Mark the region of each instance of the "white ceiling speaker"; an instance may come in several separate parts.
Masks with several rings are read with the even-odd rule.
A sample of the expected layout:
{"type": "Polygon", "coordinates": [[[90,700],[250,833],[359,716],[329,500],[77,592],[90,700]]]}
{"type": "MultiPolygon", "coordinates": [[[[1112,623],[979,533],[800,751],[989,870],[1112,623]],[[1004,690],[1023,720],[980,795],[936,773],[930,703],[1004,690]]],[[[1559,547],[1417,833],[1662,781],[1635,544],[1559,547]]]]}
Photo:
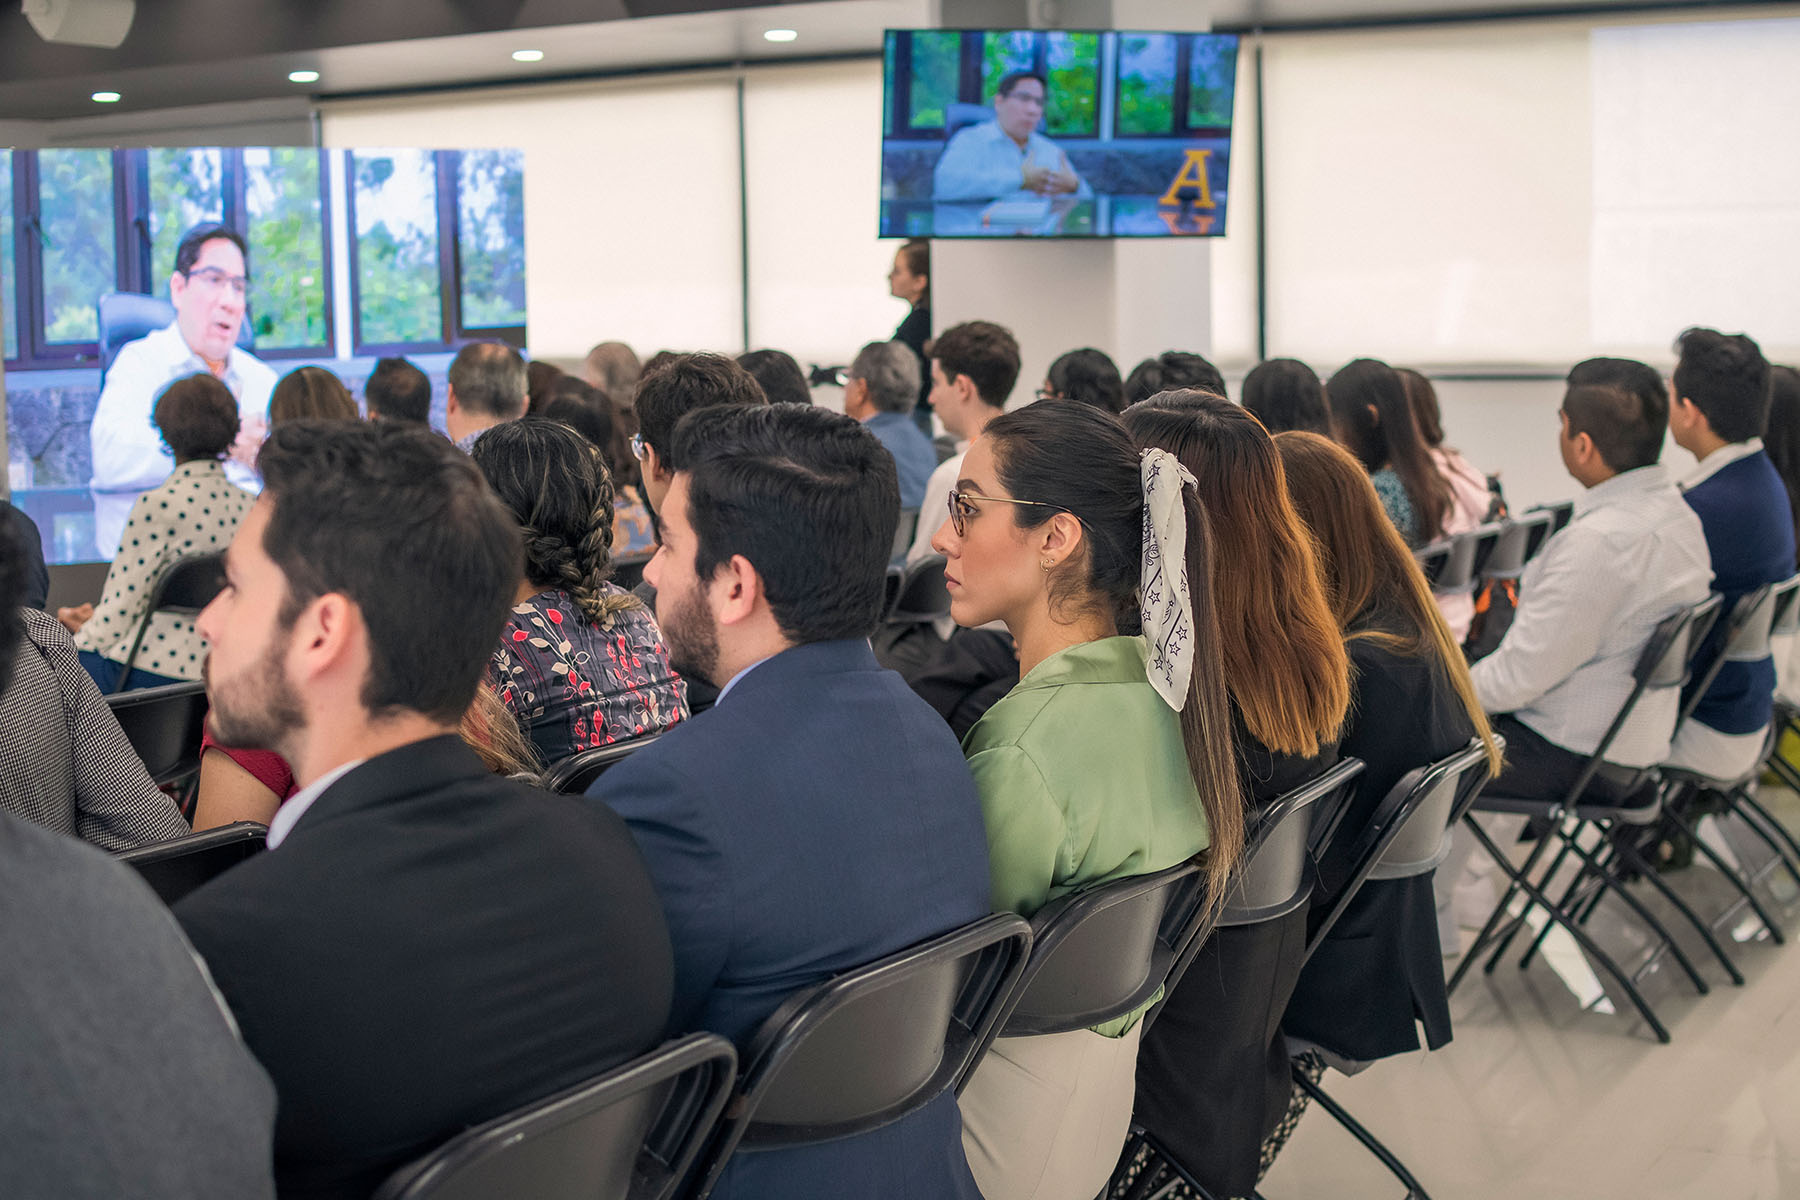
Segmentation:
{"type": "Polygon", "coordinates": [[[23,0],[23,11],[38,35],[48,42],[117,48],[129,33],[135,13],[135,0],[23,0]]]}

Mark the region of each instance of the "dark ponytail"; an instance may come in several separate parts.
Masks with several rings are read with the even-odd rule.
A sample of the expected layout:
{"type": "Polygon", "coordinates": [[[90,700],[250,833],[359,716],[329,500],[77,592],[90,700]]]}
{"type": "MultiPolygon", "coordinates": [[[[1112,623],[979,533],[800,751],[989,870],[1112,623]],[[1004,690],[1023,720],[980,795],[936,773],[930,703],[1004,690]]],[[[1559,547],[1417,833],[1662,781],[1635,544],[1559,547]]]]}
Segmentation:
{"type": "MultiPolygon", "coordinates": [[[[994,419],[982,434],[992,445],[998,477],[1011,495],[1053,507],[1012,506],[1015,524],[1028,529],[1042,524],[1062,508],[1081,522],[1086,550],[1058,567],[1051,580],[1051,608],[1073,616],[1101,612],[1110,615],[1120,633],[1139,633],[1138,596],[1141,572],[1144,507],[1139,453],[1117,417],[1091,406],[1061,400],[1039,402],[994,419]]],[[[1180,722],[1188,764],[1212,840],[1205,860],[1212,901],[1219,902],[1241,853],[1244,837],[1244,814],[1212,591],[1212,540],[1206,516],[1193,489],[1183,489],[1183,503],[1187,518],[1187,567],[1195,635],[1193,670],[1180,722]]]]}
{"type": "Polygon", "coordinates": [[[606,629],[616,613],[641,606],[633,595],[605,587],[612,568],[613,485],[600,451],[572,428],[541,418],[526,418],[493,426],[476,443],[471,456],[487,481],[518,523],[524,540],[526,577],[533,586],[561,588],[572,596],[585,619],[606,629]]]}

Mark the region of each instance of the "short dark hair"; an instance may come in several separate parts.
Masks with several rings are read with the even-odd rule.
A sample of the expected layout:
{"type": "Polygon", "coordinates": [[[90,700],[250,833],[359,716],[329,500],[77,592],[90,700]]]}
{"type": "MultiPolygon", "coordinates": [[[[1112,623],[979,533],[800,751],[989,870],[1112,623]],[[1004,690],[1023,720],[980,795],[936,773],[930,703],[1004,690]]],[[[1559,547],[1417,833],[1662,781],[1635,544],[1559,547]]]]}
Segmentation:
{"type": "Polygon", "coordinates": [[[262,540],[264,550],[284,573],[288,593],[280,619],[289,628],[307,603],[326,593],[342,593],[358,606],[369,635],[370,663],[361,701],[375,717],[411,710],[444,723],[455,723],[468,708],[504,625],[524,563],[517,526],[470,460],[443,437],[412,424],[296,420],[273,428],[257,462],[273,512],[262,540]]]}
{"type": "Polygon", "coordinates": [[[1123,385],[1117,366],[1110,357],[1098,349],[1083,348],[1066,352],[1052,363],[1047,374],[1049,384],[1060,398],[1076,401],[1116,414],[1121,413],[1125,407],[1123,385]]]}
{"type": "Polygon", "coordinates": [[[432,389],[430,380],[426,373],[403,357],[384,357],[378,360],[363,389],[370,416],[400,422],[429,423],[432,389]]]}
{"type": "Polygon", "coordinates": [[[1580,384],[1569,388],[1560,407],[1567,420],[1570,436],[1587,433],[1607,468],[1619,473],[1655,464],[1659,459],[1665,431],[1665,421],[1657,421],[1649,411],[1642,395],[1615,384],[1580,384]]]}
{"type": "Polygon", "coordinates": [[[359,419],[360,415],[354,400],[340,379],[325,368],[313,364],[296,368],[280,379],[271,393],[268,414],[270,425],[295,419],[310,418],[349,420],[359,419]]]}
{"type": "Polygon", "coordinates": [[[806,375],[796,360],[785,352],[773,349],[762,349],[739,355],[737,360],[761,385],[770,403],[812,404],[812,398],[806,375]]]}
{"type": "Polygon", "coordinates": [[[477,414],[508,420],[524,415],[527,396],[527,368],[522,356],[512,346],[495,341],[469,343],[460,349],[448,369],[448,383],[460,406],[477,414]]]}
{"type": "Polygon", "coordinates": [[[583,436],[597,448],[611,471],[611,447],[614,435],[613,409],[604,392],[574,376],[564,375],[552,385],[540,414],[544,418],[570,427],[583,436]]]}
{"type": "MultiPolygon", "coordinates": [[[[23,522],[10,519],[0,519],[0,695],[4,694],[10,682],[24,635],[22,608],[26,604],[29,585],[26,548],[21,543],[23,522]]],[[[0,514],[4,514],[7,501],[0,501],[0,514]]]]}
{"type": "Polygon", "coordinates": [[[205,244],[214,240],[227,240],[236,246],[248,266],[249,256],[247,243],[243,235],[230,227],[218,222],[203,222],[188,229],[181,237],[177,245],[173,271],[184,276],[193,270],[205,244]]]}
{"type": "Polygon", "coordinates": [[[1322,384],[1316,373],[1302,361],[1289,358],[1276,358],[1260,363],[1247,374],[1243,382],[1242,406],[1256,417],[1271,435],[1289,431],[1305,431],[1330,436],[1330,423],[1322,384]]]}
{"type": "Polygon", "coordinates": [[[1199,354],[1179,351],[1167,351],[1157,356],[1143,360],[1131,371],[1124,384],[1126,405],[1137,403],[1163,391],[1184,390],[1206,391],[1224,398],[1230,398],[1222,374],[1212,363],[1199,354]]]}
{"type": "Polygon", "coordinates": [[[705,352],[673,355],[664,365],[648,367],[639,381],[633,404],[638,420],[638,432],[644,443],[654,449],[671,470],[681,468],[673,435],[678,422],[689,412],[717,405],[766,406],[770,401],[756,379],[732,358],[705,352]]]}
{"type": "Polygon", "coordinates": [[[1762,435],[1767,427],[1770,408],[1770,367],[1756,342],[1744,334],[1727,335],[1715,330],[1696,327],[1683,332],[1675,343],[1679,358],[1672,375],[1676,396],[1691,401],[1706,418],[1713,433],[1726,442],[1740,442],[1762,435]]]}
{"type": "Polygon", "coordinates": [[[1777,365],[1770,368],[1770,416],[1764,436],[1766,451],[1783,482],[1790,499],[1790,508],[1800,528],[1800,372],[1791,366],[1777,365]]]}
{"type": "Polygon", "coordinates": [[[1641,361],[1610,357],[1595,357],[1577,363],[1569,372],[1565,381],[1568,387],[1587,385],[1608,385],[1622,388],[1638,397],[1650,419],[1658,428],[1666,426],[1669,410],[1669,398],[1663,378],[1657,371],[1641,361]]]}
{"type": "Polygon", "coordinates": [[[1038,81],[1048,95],[1048,80],[1044,74],[1035,70],[1020,70],[1007,73],[1000,79],[995,95],[1002,97],[1010,95],[1019,83],[1029,79],[1038,81]]]}
{"type": "Polygon", "coordinates": [[[676,432],[676,458],[690,477],[688,516],[696,534],[695,571],[705,581],[734,555],[744,555],[759,573],[777,624],[785,636],[798,643],[868,637],[877,627],[884,601],[886,569],[899,516],[897,475],[893,459],[874,435],[855,419],[812,406],[777,405],[752,408],[740,406],[707,408],[684,417],[676,432]]]}
{"type": "Polygon", "coordinates": [[[210,373],[202,372],[175,380],[166,386],[155,401],[152,420],[178,463],[196,460],[217,459],[229,451],[240,430],[239,406],[226,385],[210,373]]]}
{"type": "Polygon", "coordinates": [[[541,359],[535,359],[527,364],[527,395],[526,414],[539,413],[548,401],[552,386],[565,374],[560,367],[541,359]]]}
{"type": "Polygon", "coordinates": [[[1021,366],[1019,346],[1010,330],[991,322],[977,320],[961,323],[946,330],[926,347],[928,358],[936,361],[948,380],[962,374],[970,379],[983,402],[992,407],[1003,408],[1017,381],[1021,366]]]}

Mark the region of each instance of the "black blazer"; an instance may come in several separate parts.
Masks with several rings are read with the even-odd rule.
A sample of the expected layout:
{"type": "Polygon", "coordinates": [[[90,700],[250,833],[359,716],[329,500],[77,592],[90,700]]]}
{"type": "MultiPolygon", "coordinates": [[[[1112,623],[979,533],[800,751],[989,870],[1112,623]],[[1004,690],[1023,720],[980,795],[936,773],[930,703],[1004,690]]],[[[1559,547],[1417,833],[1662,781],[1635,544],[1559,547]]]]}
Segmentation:
{"type": "Polygon", "coordinates": [[[245,1041],[277,1084],[275,1166],[283,1197],[366,1197],[396,1168],[465,1128],[605,1070],[658,1044],[669,1013],[673,965],[666,925],[644,863],[622,822],[603,810],[492,776],[457,737],[445,734],[388,752],[351,770],[326,790],[279,846],[232,869],[177,903],[174,910],[240,1021],[245,1041]]]}

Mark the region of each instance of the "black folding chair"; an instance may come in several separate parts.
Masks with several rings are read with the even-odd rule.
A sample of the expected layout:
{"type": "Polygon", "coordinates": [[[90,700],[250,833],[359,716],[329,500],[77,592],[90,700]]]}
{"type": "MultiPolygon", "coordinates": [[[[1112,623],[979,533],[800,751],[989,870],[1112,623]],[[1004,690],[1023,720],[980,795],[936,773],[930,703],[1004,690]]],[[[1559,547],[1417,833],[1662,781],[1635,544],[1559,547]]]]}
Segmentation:
{"type": "MultiPolygon", "coordinates": [[[[1164,996],[1144,1017],[1148,1029],[1207,940],[1218,928],[1251,925],[1284,918],[1309,901],[1315,884],[1310,848],[1328,839],[1342,817],[1350,793],[1364,766],[1361,760],[1347,757],[1313,780],[1269,802],[1248,821],[1245,848],[1227,895],[1215,919],[1195,931],[1176,955],[1164,996]]],[[[1204,1197],[1212,1196],[1206,1185],[1176,1159],[1155,1135],[1134,1123],[1108,1190],[1109,1196],[1122,1186],[1141,1153],[1142,1165],[1126,1194],[1130,1200],[1143,1200],[1167,1191],[1180,1181],[1204,1197]]]]}
{"type": "MultiPolygon", "coordinates": [[[[1792,733],[1800,737],[1800,709],[1777,698],[1769,743],[1765,756],[1765,765],[1781,782],[1792,790],[1800,793],[1800,766],[1789,760],[1781,749],[1785,734],[1792,733]]],[[[1790,872],[1800,870],[1800,844],[1784,825],[1746,790],[1738,799],[1743,815],[1754,820],[1759,832],[1788,865],[1790,872]]]]}
{"type": "Polygon", "coordinates": [[[107,695],[106,702],[133,748],[138,753],[154,783],[175,796],[184,813],[190,813],[200,767],[202,742],[208,705],[204,682],[185,682],[107,695]]]}
{"type": "MultiPolygon", "coordinates": [[[[1306,957],[1311,959],[1367,881],[1408,879],[1436,869],[1447,847],[1447,831],[1466,813],[1489,776],[1486,747],[1478,738],[1451,756],[1409,772],[1389,790],[1364,828],[1350,833],[1349,871],[1333,893],[1320,897],[1309,912],[1306,957]]],[[[1293,1072],[1294,1083],[1369,1150],[1408,1189],[1407,1196],[1428,1200],[1426,1190],[1392,1152],[1297,1066],[1293,1072]]]]}
{"type": "Polygon", "coordinates": [[[1455,547],[1454,539],[1443,539],[1429,544],[1414,551],[1414,558],[1435,593],[1440,587],[1440,582],[1449,572],[1455,547]]]}
{"type": "Polygon", "coordinates": [[[225,871],[263,851],[266,843],[266,826],[247,820],[119,853],[117,859],[132,866],[166,904],[172,904],[225,871]]]}
{"type": "MultiPolygon", "coordinates": [[[[1631,840],[1608,836],[1614,825],[1650,825],[1660,818],[1660,805],[1655,794],[1660,782],[1656,767],[1632,768],[1607,762],[1604,756],[1633,710],[1647,692],[1681,688],[1692,675],[1695,659],[1719,611],[1720,599],[1716,595],[1661,621],[1633,666],[1633,687],[1574,782],[1562,796],[1516,797],[1484,793],[1473,803],[1474,811],[1534,817],[1547,827],[1522,864],[1516,868],[1470,813],[1464,816],[1464,826],[1510,880],[1507,889],[1448,982],[1453,992],[1478,956],[1492,947],[1483,972],[1491,974],[1536,905],[1546,910],[1545,934],[1552,923],[1567,931],[1593,963],[1614,980],[1662,1043],[1671,1039],[1633,979],[1585,930],[1585,921],[1604,894],[1616,895],[1660,940],[1701,995],[1710,990],[1690,959],[1652,912],[1627,887],[1608,855],[1582,845],[1580,838],[1589,827],[1600,830],[1601,845],[1615,848],[1631,860],[1631,840]],[[1581,864],[1559,903],[1546,893],[1557,870],[1571,855],[1581,864]],[[1522,891],[1528,899],[1518,916],[1507,916],[1513,901],[1522,891]],[[1537,869],[1554,845],[1557,853],[1540,875],[1537,869]],[[1633,803],[1648,793],[1648,803],[1633,803]]],[[[1652,867],[1638,859],[1631,865],[1666,898],[1682,903],[1652,867]]],[[[1545,933],[1540,933],[1520,960],[1521,969],[1528,967],[1545,933]]],[[[1714,950],[1731,973],[1737,971],[1714,941],[1714,950]]]]}
{"type": "Polygon", "coordinates": [[[1547,543],[1555,515],[1547,510],[1535,510],[1501,521],[1499,534],[1480,570],[1485,579],[1518,579],[1528,561],[1547,543]]]}
{"type": "Polygon", "coordinates": [[[115,695],[124,691],[152,619],[158,612],[193,617],[206,607],[222,588],[224,581],[222,555],[214,553],[180,558],[163,571],[152,586],[146,611],[138,623],[128,652],[112,689],[115,695]]]}
{"type": "Polygon", "coordinates": [[[655,742],[662,735],[650,734],[586,750],[558,761],[547,768],[542,776],[542,786],[550,792],[569,795],[582,794],[608,769],[633,753],[655,742]]]}
{"type": "MultiPolygon", "coordinates": [[[[1573,516],[1574,500],[1568,500],[1556,503],[1536,506],[1533,511],[1543,511],[1549,513],[1551,518],[1550,527],[1545,536],[1545,540],[1559,532],[1569,524],[1573,516]]],[[[1542,542],[1530,549],[1533,555],[1541,548],[1542,542]]]]}
{"type": "Polygon", "coordinates": [[[729,1042],[715,1034],[688,1035],[596,1078],[467,1131],[390,1177],[375,1196],[381,1200],[666,1200],[688,1169],[727,1101],[737,1058],[729,1042]]]}
{"type": "MultiPolygon", "coordinates": [[[[1718,779],[1687,768],[1664,766],[1663,822],[1668,831],[1683,837],[1736,889],[1741,897],[1722,918],[1728,921],[1741,907],[1750,907],[1777,944],[1785,944],[1785,932],[1756,894],[1755,887],[1769,871],[1783,866],[1800,886],[1800,871],[1784,852],[1780,838],[1763,827],[1758,814],[1767,813],[1748,795],[1765,755],[1751,769],[1734,779],[1718,779]],[[1709,814],[1736,815],[1774,854],[1762,871],[1748,873],[1728,861],[1697,833],[1699,818],[1709,814]]],[[[1690,718],[1724,665],[1729,662],[1758,662],[1769,656],[1771,633],[1777,628],[1790,628],[1800,607],[1800,575],[1760,589],[1743,596],[1726,619],[1724,634],[1714,660],[1694,682],[1677,723],[1677,731],[1690,718]]],[[[1703,922],[1689,911],[1690,919],[1708,939],[1719,922],[1703,922]]],[[[1743,978],[1733,967],[1733,981],[1741,985],[1743,978]]]]}
{"type": "Polygon", "coordinates": [[[700,1200],[710,1193],[734,1152],[818,1143],[872,1131],[911,1114],[959,1083],[990,1043],[1030,952],[1031,930],[1023,918],[1009,913],[992,915],[795,994],[765,1021],[740,1057],[743,1065],[728,1106],[682,1194],[687,1200],[700,1200]]]}
{"type": "Polygon", "coordinates": [[[939,555],[929,555],[905,568],[893,601],[886,614],[885,623],[891,625],[907,625],[927,623],[950,613],[950,599],[944,575],[946,559],[939,555]]]}
{"type": "Polygon", "coordinates": [[[1485,564],[1494,551],[1503,531],[1502,524],[1494,523],[1480,526],[1435,543],[1420,550],[1415,555],[1436,593],[1452,594],[1470,591],[1482,574],[1485,564]]]}
{"type": "Polygon", "coordinates": [[[919,508],[901,508],[895,534],[890,551],[890,559],[900,559],[907,553],[914,539],[920,516],[919,508]]]}

